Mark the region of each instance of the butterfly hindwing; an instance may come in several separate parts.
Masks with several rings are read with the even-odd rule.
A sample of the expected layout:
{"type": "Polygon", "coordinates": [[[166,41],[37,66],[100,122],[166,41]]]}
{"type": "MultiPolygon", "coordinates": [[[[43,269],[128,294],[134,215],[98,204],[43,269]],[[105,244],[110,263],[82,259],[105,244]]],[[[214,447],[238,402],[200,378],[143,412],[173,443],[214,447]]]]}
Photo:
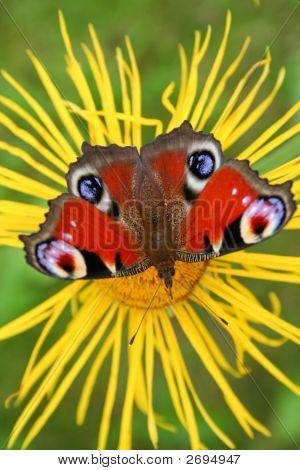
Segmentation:
{"type": "Polygon", "coordinates": [[[137,248],[134,235],[110,216],[100,211],[92,204],[80,198],[68,194],[64,194],[49,203],[50,209],[46,217],[46,221],[41,225],[41,229],[38,233],[21,237],[25,244],[27,253],[27,261],[42,272],[65,279],[94,278],[104,278],[116,275],[126,271],[131,274],[147,268],[145,260],[142,264],[142,258],[137,248]]]}
{"type": "Polygon", "coordinates": [[[182,253],[178,252],[178,258],[182,260],[187,259],[190,255],[190,260],[195,261],[201,258],[200,254],[205,253],[213,255],[225,254],[229,252],[238,250],[257,243],[275,234],[288,222],[295,210],[295,204],[290,190],[291,186],[290,182],[278,185],[269,185],[266,179],[261,179],[256,172],[251,169],[247,161],[228,160],[218,171],[214,173],[199,196],[182,225],[182,253]]]}

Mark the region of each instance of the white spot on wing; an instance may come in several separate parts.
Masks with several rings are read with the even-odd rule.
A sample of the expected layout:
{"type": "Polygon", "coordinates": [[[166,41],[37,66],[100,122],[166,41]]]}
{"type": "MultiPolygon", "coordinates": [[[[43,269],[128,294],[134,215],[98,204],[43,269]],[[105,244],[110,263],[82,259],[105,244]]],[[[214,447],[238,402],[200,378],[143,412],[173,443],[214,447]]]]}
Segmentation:
{"type": "Polygon", "coordinates": [[[72,238],[71,234],[67,233],[63,233],[62,235],[65,241],[71,241],[72,239],[72,238]]]}

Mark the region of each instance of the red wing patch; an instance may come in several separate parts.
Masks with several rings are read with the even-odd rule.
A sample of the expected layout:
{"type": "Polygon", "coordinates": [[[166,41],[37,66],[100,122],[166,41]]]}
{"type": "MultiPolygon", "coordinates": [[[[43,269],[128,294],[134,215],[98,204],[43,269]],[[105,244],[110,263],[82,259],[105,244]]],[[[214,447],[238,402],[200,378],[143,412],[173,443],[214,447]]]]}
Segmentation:
{"type": "Polygon", "coordinates": [[[108,199],[112,202],[114,201],[121,209],[126,201],[133,198],[134,194],[134,182],[136,175],[139,162],[138,150],[134,147],[122,147],[115,145],[111,145],[107,147],[98,146],[94,146],[84,143],[82,147],[83,155],[75,162],[71,164],[67,175],[68,191],[77,196],[82,197],[79,190],[78,184],[83,177],[92,175],[99,178],[103,185],[103,189],[108,193],[103,195],[106,203],[99,207],[104,212],[109,213],[109,208],[108,199]]]}
{"type": "Polygon", "coordinates": [[[280,229],[290,218],[295,209],[295,205],[290,190],[290,183],[279,185],[269,185],[267,181],[258,177],[257,173],[250,169],[248,162],[244,161],[230,160],[221,167],[209,180],[190,211],[182,226],[182,250],[194,252],[219,252],[223,253],[240,249],[250,244],[256,243],[272,235],[280,229]]]}
{"type": "Polygon", "coordinates": [[[28,255],[28,261],[38,269],[43,272],[64,278],[96,278],[109,277],[139,262],[142,258],[137,248],[137,244],[134,235],[117,221],[99,210],[93,205],[79,198],[69,195],[63,195],[51,202],[46,221],[41,227],[41,231],[30,236],[23,236],[22,239],[25,243],[28,255]]]}
{"type": "Polygon", "coordinates": [[[166,200],[178,199],[190,203],[192,199],[196,198],[204,187],[205,181],[203,180],[199,181],[191,171],[189,162],[191,157],[204,152],[210,152],[211,157],[214,161],[214,169],[217,169],[221,164],[223,160],[220,143],[211,135],[206,135],[200,132],[194,132],[192,126],[185,120],[181,126],[168,133],[158,136],[153,143],[144,145],[141,149],[141,159],[148,171],[160,186],[160,192],[166,200]]]}

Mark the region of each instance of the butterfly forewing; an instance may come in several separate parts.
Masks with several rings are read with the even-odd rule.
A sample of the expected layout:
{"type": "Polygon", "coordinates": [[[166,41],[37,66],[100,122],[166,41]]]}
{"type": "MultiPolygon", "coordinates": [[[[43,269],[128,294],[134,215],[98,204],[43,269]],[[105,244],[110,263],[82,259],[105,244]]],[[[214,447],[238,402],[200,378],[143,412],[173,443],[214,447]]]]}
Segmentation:
{"type": "Polygon", "coordinates": [[[188,207],[199,195],[212,174],[223,164],[223,156],[220,143],[210,134],[205,134],[201,132],[194,132],[191,125],[186,121],[179,127],[169,133],[163,134],[156,138],[154,142],[143,146],[141,150],[141,159],[145,166],[159,185],[161,193],[165,200],[172,200],[176,199],[184,201],[188,207]]]}

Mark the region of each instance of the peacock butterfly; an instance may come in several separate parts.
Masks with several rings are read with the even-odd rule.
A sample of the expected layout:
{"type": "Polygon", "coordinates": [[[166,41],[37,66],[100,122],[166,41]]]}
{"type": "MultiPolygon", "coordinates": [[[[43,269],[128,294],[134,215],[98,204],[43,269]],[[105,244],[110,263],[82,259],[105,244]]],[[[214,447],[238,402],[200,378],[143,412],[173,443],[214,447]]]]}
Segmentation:
{"type": "Polygon", "coordinates": [[[64,279],[103,278],[134,275],[154,265],[159,277],[163,279],[167,288],[171,288],[175,267],[175,261],[194,262],[211,259],[255,244],[275,234],[288,222],[295,210],[295,204],[291,191],[291,181],[278,185],[271,185],[250,168],[248,161],[230,160],[224,161],[221,145],[212,135],[194,131],[186,120],[180,127],[158,137],[151,143],[143,146],[139,153],[137,148],[112,145],[106,147],[82,143],[82,155],[77,162],[71,164],[67,176],[68,191],[49,203],[50,209],[38,233],[20,236],[24,243],[28,262],[41,272],[64,279]]]}

